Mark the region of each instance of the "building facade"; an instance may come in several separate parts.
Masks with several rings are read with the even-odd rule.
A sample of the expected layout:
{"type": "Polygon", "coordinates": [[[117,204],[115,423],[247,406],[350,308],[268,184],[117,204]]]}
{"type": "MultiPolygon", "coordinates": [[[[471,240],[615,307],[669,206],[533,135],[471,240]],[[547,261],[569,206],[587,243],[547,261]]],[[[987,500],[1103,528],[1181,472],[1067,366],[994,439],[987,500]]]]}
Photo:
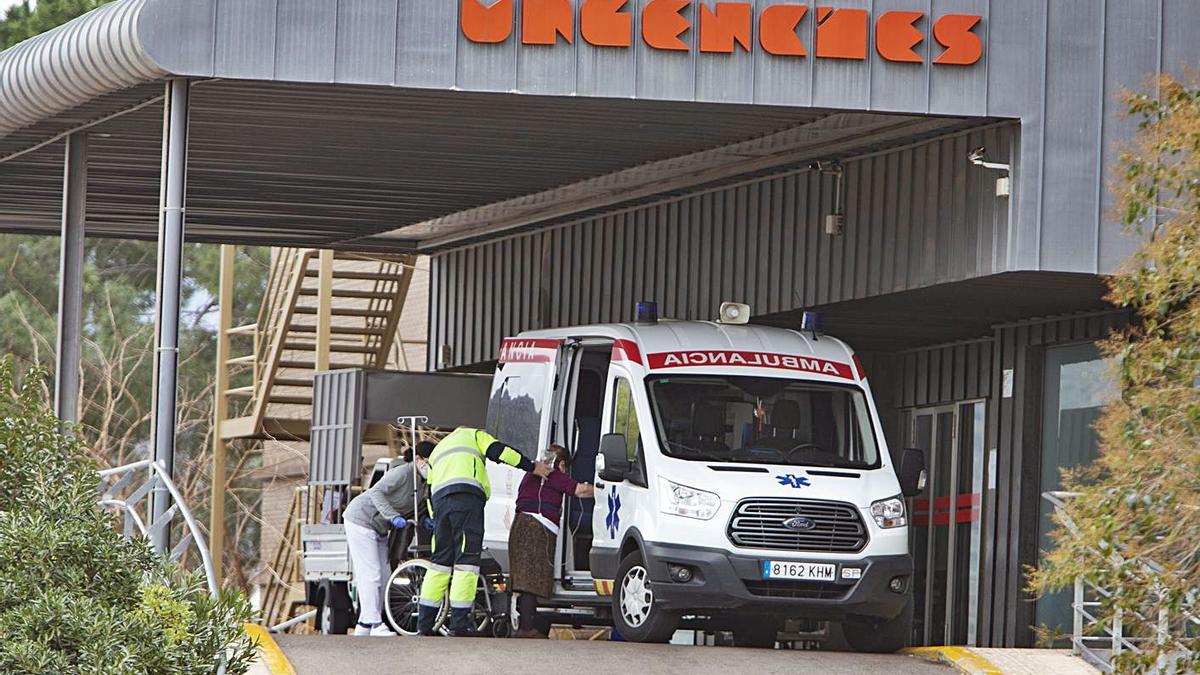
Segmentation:
{"type": "Polygon", "coordinates": [[[58,232],[63,158],[53,142],[74,133],[89,132],[88,232],[106,236],[153,237],[169,158],[187,168],[187,236],[192,240],[417,252],[431,256],[428,367],[486,371],[495,359],[501,338],[532,328],[631,319],[636,300],[657,300],[664,316],[710,320],[725,299],[751,304],[757,322],[795,327],[803,310],[822,311],[827,328],[862,351],[893,446],[928,449],[933,483],[914,505],[914,544],[920,567],[917,641],[1004,646],[1033,644],[1035,625],[1063,626],[1062,598],[1031,599],[1024,591],[1025,566],[1036,565],[1047,512],[1039,493],[1054,486],[1060,468],[1088,461],[1096,450],[1089,424],[1111,392],[1097,342],[1129,320],[1104,302],[1104,281],[1138,245],[1113,213],[1117,154],[1137,129],[1120,98],[1124,90],[1155,94],[1155,76],[1185,73],[1200,62],[1200,3],[1188,0],[751,0],[460,0],[120,0],[0,55],[0,230],[58,232]],[[163,120],[173,104],[190,112],[174,118],[183,142],[163,143],[163,120]],[[185,99],[162,81],[189,82],[185,99]]]}

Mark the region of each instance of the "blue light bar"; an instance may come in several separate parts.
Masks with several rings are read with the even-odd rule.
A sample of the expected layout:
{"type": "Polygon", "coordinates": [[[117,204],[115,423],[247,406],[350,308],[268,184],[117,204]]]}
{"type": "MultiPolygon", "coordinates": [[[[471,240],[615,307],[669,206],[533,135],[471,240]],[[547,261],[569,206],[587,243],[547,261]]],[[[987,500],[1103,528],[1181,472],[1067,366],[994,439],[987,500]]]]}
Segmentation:
{"type": "Polygon", "coordinates": [[[635,313],[635,321],[638,323],[653,324],[658,322],[657,303],[652,301],[642,301],[637,303],[635,313]]]}
{"type": "Polygon", "coordinates": [[[811,333],[814,339],[822,333],[822,317],[820,313],[807,311],[802,313],[801,326],[801,332],[807,331],[811,333]]]}

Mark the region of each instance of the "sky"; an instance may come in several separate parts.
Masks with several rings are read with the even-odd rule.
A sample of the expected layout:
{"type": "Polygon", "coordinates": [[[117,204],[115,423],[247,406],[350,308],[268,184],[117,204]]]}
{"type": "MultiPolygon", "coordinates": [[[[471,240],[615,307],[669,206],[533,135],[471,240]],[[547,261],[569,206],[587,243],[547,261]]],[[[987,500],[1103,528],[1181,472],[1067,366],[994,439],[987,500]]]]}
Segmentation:
{"type": "Polygon", "coordinates": [[[8,9],[11,5],[19,4],[20,0],[0,0],[0,13],[8,9]]]}

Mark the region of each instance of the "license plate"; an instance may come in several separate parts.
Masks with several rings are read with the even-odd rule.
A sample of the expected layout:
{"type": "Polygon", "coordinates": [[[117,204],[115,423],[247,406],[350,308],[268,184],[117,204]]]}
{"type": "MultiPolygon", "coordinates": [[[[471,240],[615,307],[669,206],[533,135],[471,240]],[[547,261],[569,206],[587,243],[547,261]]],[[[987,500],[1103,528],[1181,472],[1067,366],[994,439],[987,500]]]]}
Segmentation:
{"type": "Polygon", "coordinates": [[[831,563],[819,563],[784,561],[763,561],[762,575],[763,579],[790,579],[824,581],[835,581],[837,566],[831,563]]]}

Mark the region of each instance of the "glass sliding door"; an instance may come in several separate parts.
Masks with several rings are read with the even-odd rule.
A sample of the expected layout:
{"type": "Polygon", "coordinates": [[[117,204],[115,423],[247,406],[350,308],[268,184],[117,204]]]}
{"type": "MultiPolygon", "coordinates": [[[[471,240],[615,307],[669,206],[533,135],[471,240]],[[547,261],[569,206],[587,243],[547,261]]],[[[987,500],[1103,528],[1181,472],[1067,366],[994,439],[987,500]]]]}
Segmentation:
{"type": "Polygon", "coordinates": [[[973,639],[977,601],[980,538],[979,525],[984,454],[983,443],[984,405],[981,401],[910,410],[903,421],[909,445],[925,451],[929,477],[925,491],[910,500],[911,524],[911,549],[914,559],[914,585],[915,601],[914,642],[918,644],[964,644],[973,639]]]}
{"type": "MultiPolygon", "coordinates": [[[[1101,413],[1103,406],[1114,399],[1118,389],[1113,379],[1112,359],[1102,357],[1095,343],[1086,343],[1046,349],[1043,400],[1041,474],[1040,492],[1055,491],[1061,488],[1061,471],[1090,463],[1096,457],[1098,445],[1094,425],[1101,413]]],[[[1072,623],[1069,592],[1064,591],[1039,598],[1036,607],[1036,621],[1038,625],[1060,634],[1070,633],[1072,623]]],[[[1050,545],[1049,532],[1055,526],[1052,520],[1053,506],[1044,500],[1039,500],[1039,549],[1043,551],[1050,545]]]]}

